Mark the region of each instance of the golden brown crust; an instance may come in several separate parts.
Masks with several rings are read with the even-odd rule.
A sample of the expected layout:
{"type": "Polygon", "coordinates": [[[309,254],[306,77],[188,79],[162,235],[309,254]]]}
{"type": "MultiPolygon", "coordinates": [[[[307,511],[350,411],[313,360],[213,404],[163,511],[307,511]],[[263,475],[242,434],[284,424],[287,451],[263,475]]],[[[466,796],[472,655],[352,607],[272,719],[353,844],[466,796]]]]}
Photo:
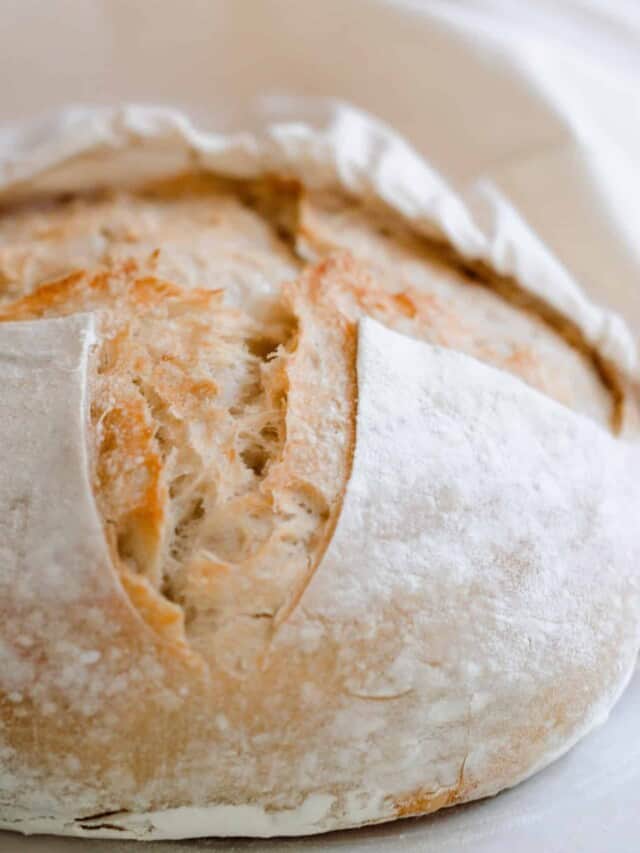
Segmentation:
{"type": "Polygon", "coordinates": [[[453,790],[448,789],[438,793],[418,791],[412,794],[397,799],[395,804],[396,812],[396,817],[401,818],[431,814],[439,809],[449,807],[459,802],[457,793],[453,790]]]}

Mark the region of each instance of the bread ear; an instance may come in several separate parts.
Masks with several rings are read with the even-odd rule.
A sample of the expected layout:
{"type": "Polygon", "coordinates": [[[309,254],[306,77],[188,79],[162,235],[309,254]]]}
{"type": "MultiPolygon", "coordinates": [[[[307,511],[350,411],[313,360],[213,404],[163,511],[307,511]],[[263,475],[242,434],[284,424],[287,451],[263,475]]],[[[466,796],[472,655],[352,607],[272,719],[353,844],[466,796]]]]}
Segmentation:
{"type": "Polygon", "coordinates": [[[321,564],[278,640],[293,653],[296,635],[313,636],[318,656],[331,657],[331,676],[325,674],[327,689],[338,701],[344,749],[350,750],[352,773],[360,761],[362,784],[389,791],[397,777],[390,758],[401,763],[403,792],[394,799],[398,815],[418,813],[489,794],[513,784],[553,760],[606,716],[634,669],[640,620],[640,544],[634,524],[640,509],[640,488],[634,471],[639,449],[615,438],[589,420],[552,401],[511,376],[461,354],[412,340],[363,318],[358,335],[358,423],[353,467],[337,527],[321,564]],[[374,771],[366,759],[367,743],[386,756],[374,771]]]}

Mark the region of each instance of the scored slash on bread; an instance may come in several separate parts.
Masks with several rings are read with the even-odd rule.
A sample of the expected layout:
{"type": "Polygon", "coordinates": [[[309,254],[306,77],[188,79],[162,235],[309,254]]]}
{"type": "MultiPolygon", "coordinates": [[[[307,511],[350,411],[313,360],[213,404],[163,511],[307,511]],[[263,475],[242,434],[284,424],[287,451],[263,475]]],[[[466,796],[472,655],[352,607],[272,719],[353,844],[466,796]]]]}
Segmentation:
{"type": "MultiPolygon", "coordinates": [[[[113,558],[129,596],[147,622],[170,641],[186,643],[185,633],[204,658],[212,655],[212,637],[219,628],[229,634],[238,620],[263,619],[252,629],[254,644],[268,638],[269,620],[277,616],[286,601],[293,602],[334,525],[349,470],[355,420],[355,326],[338,311],[321,275],[311,274],[286,287],[267,319],[259,322],[238,309],[223,305],[221,292],[185,289],[139,273],[133,260],[115,269],[94,274],[74,273],[0,309],[0,321],[23,321],[89,311],[98,311],[101,341],[94,357],[91,404],[95,493],[113,558]]],[[[233,654],[242,659],[241,676],[248,663],[236,647],[233,654]]]]}
{"type": "Polygon", "coordinates": [[[545,349],[490,346],[478,332],[469,336],[466,317],[459,318],[435,295],[408,288],[393,293],[378,286],[370,266],[343,249],[314,264],[286,286],[260,318],[225,303],[223,290],[188,289],[141,272],[135,259],[124,260],[98,272],[74,272],[0,308],[0,321],[20,321],[93,310],[99,313],[101,340],[94,362],[91,404],[95,493],[113,558],[130,598],[148,623],[169,640],[190,645],[206,659],[214,654],[241,677],[267,645],[273,626],[286,617],[310,576],[333,529],[348,476],[355,424],[355,323],[365,315],[418,339],[464,349],[521,375],[543,391],[563,389],[562,378],[544,369],[545,349]],[[248,649],[221,640],[236,630],[238,619],[251,626],[248,649]],[[221,631],[220,643],[211,641],[221,631]]]}
{"type": "Polygon", "coordinates": [[[101,340],[93,361],[91,408],[94,489],[114,563],[133,605],[160,636],[221,662],[240,678],[266,649],[274,627],[287,616],[319,560],[334,527],[349,471],[355,425],[355,323],[367,315],[406,335],[465,352],[515,374],[551,396],[607,422],[612,404],[599,376],[586,360],[536,317],[518,311],[488,291],[451,274],[397,218],[334,195],[305,196],[296,182],[269,181],[238,184],[204,176],[188,176],[154,185],[143,195],[123,194],[69,202],[53,209],[18,212],[17,222],[8,221],[8,236],[17,246],[4,248],[5,265],[20,252],[20,239],[36,239],[35,270],[31,267],[31,291],[16,299],[13,284],[0,308],[0,323],[98,311],[101,340]],[[295,251],[300,272],[258,304],[228,304],[226,288],[183,286],[157,274],[172,269],[189,276],[188,254],[201,259],[203,243],[210,252],[211,273],[224,283],[230,256],[235,280],[259,264],[270,271],[272,255],[295,251]],[[54,246],[66,264],[73,248],[85,261],[92,252],[89,229],[98,229],[110,247],[96,258],[99,265],[46,282],[46,274],[59,265],[54,246]],[[239,619],[249,637],[246,649],[233,638],[239,619]],[[168,243],[147,252],[148,240],[165,237],[168,243]]]}

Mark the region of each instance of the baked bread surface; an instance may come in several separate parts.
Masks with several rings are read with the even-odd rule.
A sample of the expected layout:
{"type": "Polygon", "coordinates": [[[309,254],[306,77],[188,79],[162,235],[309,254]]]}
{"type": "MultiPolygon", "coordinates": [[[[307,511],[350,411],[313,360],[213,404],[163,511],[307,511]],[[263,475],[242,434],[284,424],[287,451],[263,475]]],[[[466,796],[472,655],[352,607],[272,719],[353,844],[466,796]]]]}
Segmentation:
{"type": "MultiPolygon", "coordinates": [[[[303,622],[299,605],[334,537],[356,453],[358,416],[358,327],[365,316],[412,339],[454,350],[521,380],[564,417],[576,417],[607,442],[634,423],[636,403],[628,382],[583,341],[569,318],[560,318],[519,291],[516,283],[464,264],[445,247],[415,236],[393,214],[336,194],[309,193],[296,183],[274,180],[242,183],[196,174],[135,191],[40,201],[4,211],[0,223],[0,322],[13,325],[92,314],[97,341],[88,354],[87,447],[91,484],[106,546],[70,613],[38,600],[29,614],[21,611],[18,593],[4,597],[5,640],[11,623],[28,642],[10,661],[27,658],[31,669],[19,689],[6,690],[0,705],[11,786],[2,795],[9,808],[36,816],[59,815],[69,832],[120,832],[114,816],[195,807],[259,805],[268,812],[293,811],[313,795],[335,798],[325,829],[421,813],[500,789],[532,771],[549,748],[545,728],[518,729],[484,781],[468,776],[459,761],[464,725],[450,725],[436,695],[407,698],[417,721],[422,713],[431,730],[440,707],[443,751],[432,760],[438,782],[421,785],[413,770],[404,777],[396,737],[387,740],[365,705],[389,701],[384,726],[394,728],[394,693],[359,692],[349,687],[366,668],[388,668],[404,628],[430,612],[409,578],[390,592],[382,629],[363,618],[356,633],[340,637],[330,626],[321,638],[303,622]],[[364,705],[360,722],[371,753],[352,756],[340,738],[345,695],[364,705]],[[346,763],[354,762],[355,780],[384,778],[382,802],[370,813],[346,763]],[[351,648],[351,671],[345,671],[340,642],[351,648]],[[102,592],[90,584],[97,576],[111,578],[102,592]],[[93,653],[85,666],[71,664],[80,654],[93,653]]],[[[582,705],[541,695],[542,718],[571,732],[582,705]]],[[[562,672],[568,697],[580,696],[580,667],[562,672]]],[[[438,652],[425,650],[425,666],[437,667],[438,652]]],[[[471,727],[475,710],[471,703],[462,715],[471,727]]],[[[553,691],[553,677],[540,690],[553,691]]],[[[495,712],[508,720],[507,706],[495,712]]]]}

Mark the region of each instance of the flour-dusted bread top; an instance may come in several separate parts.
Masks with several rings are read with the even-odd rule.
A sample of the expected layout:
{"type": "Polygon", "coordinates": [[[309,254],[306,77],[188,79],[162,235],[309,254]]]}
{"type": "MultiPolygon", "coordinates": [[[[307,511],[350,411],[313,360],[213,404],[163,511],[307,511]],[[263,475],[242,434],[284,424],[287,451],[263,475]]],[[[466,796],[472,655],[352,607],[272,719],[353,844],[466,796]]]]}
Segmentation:
{"type": "Polygon", "coordinates": [[[621,397],[615,371],[572,325],[572,317],[556,317],[547,306],[531,301],[524,291],[485,270],[480,272],[444,251],[441,245],[421,238],[388,211],[368,208],[346,196],[303,192],[299,185],[289,182],[234,182],[194,175],[154,185],[144,195],[121,192],[20,209],[0,221],[0,269],[4,301],[33,290],[42,283],[82,269],[114,268],[119,261],[136,262],[136,276],[151,275],[186,288],[202,287],[225,291],[225,303],[244,306],[256,314],[283,281],[291,280],[306,263],[346,252],[365,264],[352,279],[354,298],[367,310],[395,314],[399,330],[464,351],[519,376],[565,404],[604,422],[620,420],[621,397]],[[386,305],[376,306],[376,292],[385,293],[386,305]],[[361,277],[373,276],[376,285],[370,288],[361,277]],[[560,359],[565,369],[556,369],[560,359]]]}
{"type": "Polygon", "coordinates": [[[7,399],[0,412],[0,509],[6,546],[0,565],[0,825],[31,831],[142,838],[315,832],[430,811],[505,788],[549,762],[605,716],[629,677],[638,646],[637,447],[631,440],[637,404],[629,374],[589,337],[585,327],[513,280],[414,230],[387,206],[288,179],[233,180],[201,173],[134,188],[7,202],[0,219],[0,372],[7,399]]]}

